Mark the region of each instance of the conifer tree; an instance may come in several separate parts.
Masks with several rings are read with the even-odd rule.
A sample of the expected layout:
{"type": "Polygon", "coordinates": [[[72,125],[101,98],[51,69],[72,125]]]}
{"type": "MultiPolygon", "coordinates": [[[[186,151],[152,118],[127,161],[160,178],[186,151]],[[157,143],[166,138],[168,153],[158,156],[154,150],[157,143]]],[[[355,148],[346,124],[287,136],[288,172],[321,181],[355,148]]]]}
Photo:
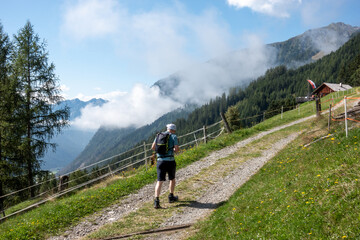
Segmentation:
{"type": "Polygon", "coordinates": [[[237,130],[241,128],[240,114],[238,108],[235,106],[230,106],[225,114],[226,119],[232,131],[233,130],[237,130]]]}
{"type": "Polygon", "coordinates": [[[10,125],[11,127],[11,97],[13,93],[11,91],[11,85],[9,79],[9,63],[11,48],[11,44],[8,35],[3,32],[3,28],[0,22],[0,210],[3,210],[3,203],[4,199],[2,197],[4,194],[5,185],[9,180],[10,175],[9,166],[10,168],[9,159],[9,149],[6,147],[9,146],[8,140],[9,135],[11,132],[10,125]]]}
{"type": "MultiPolygon", "coordinates": [[[[20,148],[22,152],[21,161],[26,167],[27,179],[30,186],[34,185],[34,179],[37,172],[40,168],[40,159],[50,147],[55,149],[56,145],[49,141],[54,135],[60,132],[62,128],[68,124],[69,111],[67,107],[61,109],[55,110],[55,105],[62,100],[58,83],[58,79],[54,72],[55,68],[53,63],[48,64],[48,53],[46,49],[46,43],[40,40],[39,36],[35,32],[29,20],[21,30],[14,37],[14,49],[12,57],[12,78],[17,82],[18,86],[17,92],[20,94],[22,107],[18,110],[22,119],[18,123],[18,128],[23,131],[23,136],[20,148]]],[[[30,192],[32,197],[35,195],[35,189],[32,187],[30,192]]]]}

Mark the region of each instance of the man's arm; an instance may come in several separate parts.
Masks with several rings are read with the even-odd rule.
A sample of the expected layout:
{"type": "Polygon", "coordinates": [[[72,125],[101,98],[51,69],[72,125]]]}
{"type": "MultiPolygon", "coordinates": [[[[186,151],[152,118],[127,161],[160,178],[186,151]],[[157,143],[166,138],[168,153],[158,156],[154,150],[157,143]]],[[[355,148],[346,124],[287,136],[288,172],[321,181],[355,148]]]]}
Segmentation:
{"type": "Polygon", "coordinates": [[[181,150],[180,149],[179,145],[175,145],[174,148],[174,152],[177,153],[181,150]]]}

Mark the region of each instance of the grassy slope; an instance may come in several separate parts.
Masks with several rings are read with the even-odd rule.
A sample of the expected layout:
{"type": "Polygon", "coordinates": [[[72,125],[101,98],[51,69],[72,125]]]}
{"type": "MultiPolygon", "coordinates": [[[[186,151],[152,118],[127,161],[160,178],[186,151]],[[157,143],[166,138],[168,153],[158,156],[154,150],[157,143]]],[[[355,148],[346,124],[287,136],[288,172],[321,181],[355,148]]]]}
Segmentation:
{"type": "MultiPolygon", "coordinates": [[[[254,176],[235,193],[228,202],[216,210],[208,220],[198,225],[199,231],[196,236],[190,239],[306,239],[310,238],[323,239],[340,239],[344,238],[355,239],[360,239],[360,151],[360,128],[355,128],[349,132],[348,138],[342,132],[323,140],[315,143],[306,148],[300,146],[309,140],[309,135],[299,138],[269,162],[254,176]]],[[[320,123],[325,130],[327,122],[324,118],[320,123]]],[[[337,127],[342,128],[343,123],[337,127]]]]}
{"type": "MultiPolygon", "coordinates": [[[[98,187],[85,190],[74,195],[50,202],[40,207],[20,216],[12,218],[0,224],[0,239],[41,239],[47,236],[61,232],[68,227],[77,223],[85,216],[89,215],[103,208],[119,201],[123,197],[149,183],[152,183],[155,179],[156,173],[154,168],[147,171],[143,168],[135,170],[126,177],[107,184],[109,186],[98,187]]],[[[234,144],[236,142],[261,131],[313,114],[313,108],[312,103],[307,103],[302,107],[301,112],[297,110],[285,113],[283,119],[277,116],[253,127],[253,128],[241,130],[231,135],[226,135],[212,141],[206,145],[201,145],[197,148],[185,152],[178,156],[177,159],[179,168],[183,167],[207,155],[212,151],[234,144]]]]}

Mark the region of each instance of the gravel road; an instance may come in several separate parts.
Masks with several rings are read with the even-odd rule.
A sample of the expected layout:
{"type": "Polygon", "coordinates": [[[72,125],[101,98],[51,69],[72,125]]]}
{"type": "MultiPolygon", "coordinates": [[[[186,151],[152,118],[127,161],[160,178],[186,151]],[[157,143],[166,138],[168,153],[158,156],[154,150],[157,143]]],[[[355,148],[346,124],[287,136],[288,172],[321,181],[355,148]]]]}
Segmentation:
{"type": "MultiPolygon", "coordinates": [[[[190,206],[186,207],[184,211],[173,216],[164,223],[162,227],[193,223],[206,216],[213,211],[213,207],[208,206],[215,206],[221,202],[226,200],[261,167],[278,152],[297,137],[301,133],[296,133],[282,139],[274,144],[272,148],[263,151],[261,156],[247,161],[234,170],[223,179],[210,187],[203,196],[202,196],[190,206]]],[[[82,222],[66,231],[63,235],[50,237],[49,240],[63,240],[78,239],[87,235],[107,224],[118,220],[126,215],[139,209],[145,203],[153,200],[155,182],[144,187],[137,192],[126,197],[120,203],[107,208],[90,216],[85,218],[82,222]]],[[[235,144],[212,153],[208,156],[184,168],[177,171],[177,184],[197,174],[203,169],[207,168],[214,164],[218,159],[226,157],[252,142],[272,133],[307,120],[315,116],[301,119],[288,124],[265,131],[235,144]]],[[[186,237],[186,230],[174,232],[170,235],[165,233],[147,238],[149,239],[181,239],[186,237]]],[[[164,194],[169,188],[166,183],[162,189],[164,194]]]]}

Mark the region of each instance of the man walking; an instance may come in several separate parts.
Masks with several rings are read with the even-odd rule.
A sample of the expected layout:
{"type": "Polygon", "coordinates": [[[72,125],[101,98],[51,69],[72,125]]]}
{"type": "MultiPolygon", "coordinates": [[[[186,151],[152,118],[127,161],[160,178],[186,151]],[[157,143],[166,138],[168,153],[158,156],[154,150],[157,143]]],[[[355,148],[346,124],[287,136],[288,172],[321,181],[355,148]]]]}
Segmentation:
{"type": "MultiPolygon", "coordinates": [[[[157,182],[155,188],[155,193],[154,208],[160,208],[160,202],[159,198],[163,182],[166,180],[166,174],[168,174],[168,178],[170,182],[169,189],[170,193],[168,197],[169,202],[172,203],[178,201],[178,197],[174,196],[175,184],[175,180],[176,164],[174,154],[180,151],[177,136],[175,135],[176,131],[176,125],[171,123],[172,124],[167,124],[167,131],[163,134],[168,134],[168,143],[167,141],[168,146],[166,154],[161,154],[157,153],[157,182]]],[[[157,137],[152,145],[152,149],[156,151],[156,145],[157,137]]]]}

